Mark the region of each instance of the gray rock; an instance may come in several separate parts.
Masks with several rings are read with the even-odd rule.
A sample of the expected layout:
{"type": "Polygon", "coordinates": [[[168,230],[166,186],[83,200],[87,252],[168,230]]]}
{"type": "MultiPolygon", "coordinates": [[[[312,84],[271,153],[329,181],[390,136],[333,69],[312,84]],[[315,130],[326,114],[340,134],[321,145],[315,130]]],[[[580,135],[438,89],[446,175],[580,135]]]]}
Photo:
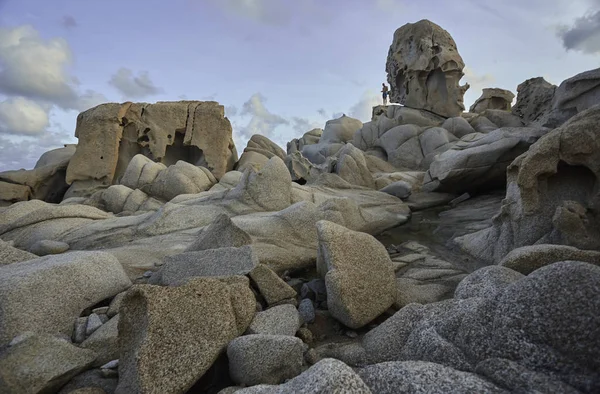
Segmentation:
{"type": "Polygon", "coordinates": [[[301,298],[307,298],[313,301],[318,304],[322,302],[327,300],[327,291],[324,279],[312,279],[302,285],[301,290],[301,298]]]}
{"type": "Polygon", "coordinates": [[[156,278],[153,277],[151,283],[158,283],[168,286],[173,286],[181,284],[190,279],[196,277],[245,275],[251,272],[258,264],[258,259],[251,246],[244,246],[239,248],[231,247],[190,252],[183,253],[166,257],[163,265],[156,275],[156,278]]]}
{"type": "Polygon", "coordinates": [[[210,249],[215,249],[229,247],[241,247],[252,243],[251,237],[243,230],[236,226],[226,214],[221,214],[208,226],[199,233],[198,238],[185,251],[198,251],[210,249]]]}
{"type": "Polygon", "coordinates": [[[297,310],[293,305],[286,304],[284,305],[276,306],[268,309],[262,312],[257,312],[247,330],[247,334],[283,335],[294,336],[300,325],[300,317],[297,310]]]}
{"type": "Polygon", "coordinates": [[[292,288],[274,272],[266,266],[262,264],[258,264],[249,274],[250,278],[253,280],[261,294],[264,298],[268,305],[273,305],[291,298],[295,298],[297,294],[295,290],[292,288]]]}
{"type": "Polygon", "coordinates": [[[513,114],[508,111],[495,109],[487,109],[481,114],[484,116],[500,128],[507,127],[523,127],[526,125],[521,118],[513,114]]]}
{"type": "Polygon", "coordinates": [[[469,112],[474,113],[481,113],[488,109],[492,109],[506,111],[510,111],[512,102],[515,96],[513,93],[507,90],[498,88],[484,88],[482,92],[482,96],[478,98],[470,108],[469,112]]]}
{"type": "Polygon", "coordinates": [[[14,263],[35,259],[39,256],[20,249],[15,248],[8,243],[0,240],[0,266],[8,265],[14,263]]]}
{"type": "Polygon", "coordinates": [[[77,343],[81,343],[82,342],[86,339],[87,317],[80,317],[75,320],[75,325],[73,335],[73,342],[77,343]]]}
{"type": "Polygon", "coordinates": [[[63,242],[50,240],[40,240],[35,243],[30,247],[29,251],[39,256],[44,256],[52,254],[58,254],[66,252],[70,248],[68,244],[63,242]]]}
{"type": "Polygon", "coordinates": [[[119,309],[124,298],[126,294],[126,292],[122,292],[118,294],[111,300],[108,311],[106,313],[109,318],[113,317],[119,313],[119,309]]]}
{"type": "Polygon", "coordinates": [[[103,306],[105,307],[100,307],[92,309],[92,313],[94,313],[100,315],[106,315],[109,309],[109,306],[103,306]]]}
{"type": "Polygon", "coordinates": [[[317,355],[319,359],[333,358],[339,360],[352,367],[363,366],[367,364],[367,357],[365,349],[361,344],[353,341],[349,342],[335,343],[328,343],[315,348],[317,355]]]}
{"type": "Polygon", "coordinates": [[[88,316],[88,318],[86,324],[86,336],[89,336],[100,327],[103,323],[98,315],[94,313],[93,313],[88,316]]]}
{"type": "Polygon", "coordinates": [[[547,265],[562,261],[569,261],[567,260],[587,262],[591,264],[600,265],[600,252],[588,250],[581,250],[577,248],[564,245],[538,244],[534,245],[521,247],[513,250],[503,258],[499,265],[517,271],[524,275],[528,275],[535,270],[547,265]]]}
{"type": "Polygon", "coordinates": [[[285,380],[290,379],[300,374],[303,362],[303,343],[299,338],[283,335],[246,335],[235,339],[228,344],[227,351],[230,375],[234,382],[241,385],[250,386],[260,384],[278,384],[285,380]]]}
{"type": "Polygon", "coordinates": [[[350,328],[359,328],[369,323],[392,305],[396,297],[395,277],[392,264],[385,247],[370,235],[353,231],[334,223],[325,221],[318,221],[317,228],[319,243],[317,261],[317,271],[325,280],[327,291],[327,303],[332,316],[350,328]]]}
{"type": "Polygon", "coordinates": [[[92,364],[96,356],[93,351],[79,348],[64,340],[59,339],[47,334],[34,334],[8,348],[0,357],[0,369],[1,373],[0,386],[1,391],[7,393],[28,393],[55,392],[73,377],[92,364]]]}
{"type": "MultiPolygon", "coordinates": [[[[59,391],[59,394],[70,394],[77,390],[88,389],[92,388],[96,389],[103,390],[103,393],[110,394],[114,393],[117,386],[117,377],[106,378],[99,369],[93,369],[80,374],[75,377],[59,391]]],[[[100,392],[93,394],[101,394],[100,392]]]]}
{"type": "Polygon", "coordinates": [[[0,322],[0,343],[7,343],[14,336],[25,331],[32,331],[41,333],[62,334],[71,336],[75,319],[80,316],[81,311],[128,288],[132,284],[118,260],[112,255],[104,252],[71,252],[59,255],[54,255],[0,267],[0,310],[3,317],[0,322]]]}
{"type": "Polygon", "coordinates": [[[304,299],[299,303],[298,310],[301,320],[305,323],[311,323],[314,321],[315,317],[315,311],[313,303],[310,299],[304,299]]]}
{"type": "Polygon", "coordinates": [[[116,394],[144,392],[186,392],[210,367],[229,342],[244,331],[254,315],[255,301],[247,278],[233,277],[224,279],[210,278],[198,278],[190,280],[186,285],[177,287],[163,287],[148,285],[136,285],[127,294],[120,310],[118,327],[121,350],[119,360],[119,383],[116,394]]]}
{"type": "Polygon", "coordinates": [[[458,138],[461,138],[467,134],[471,134],[476,132],[475,130],[464,117],[459,116],[457,117],[448,118],[441,126],[441,127],[447,130],[452,134],[458,138]]]}
{"type": "Polygon", "coordinates": [[[360,377],[373,393],[384,394],[409,393],[413,394],[486,393],[509,393],[473,373],[459,371],[452,368],[433,363],[420,361],[405,361],[403,362],[389,362],[368,366],[359,371],[360,377]]]}
{"type": "Polygon", "coordinates": [[[477,133],[486,134],[492,132],[500,127],[491,121],[487,117],[480,115],[473,118],[469,123],[474,128],[477,133]]]}
{"type": "Polygon", "coordinates": [[[239,394],[282,394],[305,393],[342,393],[365,394],[371,394],[371,391],[353,370],[342,362],[334,359],[324,359],[314,365],[305,372],[284,384],[279,386],[259,385],[236,391],[239,394]]]}
{"type": "Polygon", "coordinates": [[[393,182],[379,191],[387,193],[393,195],[401,199],[405,199],[409,197],[412,192],[412,186],[408,183],[404,181],[393,182]]]}
{"type": "Polygon", "coordinates": [[[402,350],[410,335],[424,315],[424,309],[422,305],[418,304],[409,304],[401,309],[380,325],[367,333],[364,337],[362,342],[367,354],[368,362],[372,364],[388,361],[397,361],[401,360],[402,350]]]}
{"type": "Polygon", "coordinates": [[[464,278],[458,285],[453,296],[458,299],[464,299],[474,297],[493,298],[511,284],[523,278],[525,276],[509,268],[497,266],[488,266],[475,271],[464,278]]]}
{"type": "Polygon", "coordinates": [[[581,392],[566,383],[542,373],[529,370],[515,362],[510,360],[498,358],[490,358],[479,363],[476,368],[476,373],[486,378],[495,384],[512,392],[519,392],[548,393],[557,392],[568,394],[577,394],[581,392]]]}
{"type": "Polygon", "coordinates": [[[92,366],[98,367],[112,360],[118,359],[120,350],[118,339],[118,329],[119,315],[117,315],[101,326],[84,341],[81,343],[81,347],[92,350],[98,355],[92,366]]]}
{"type": "Polygon", "coordinates": [[[556,86],[546,81],[541,77],[529,79],[518,85],[517,90],[517,101],[515,105],[512,109],[512,113],[520,117],[527,124],[538,121],[546,115],[551,109],[556,86]]]}
{"type": "Polygon", "coordinates": [[[106,363],[99,368],[104,369],[114,369],[118,368],[119,362],[119,361],[117,358],[106,363]]]}

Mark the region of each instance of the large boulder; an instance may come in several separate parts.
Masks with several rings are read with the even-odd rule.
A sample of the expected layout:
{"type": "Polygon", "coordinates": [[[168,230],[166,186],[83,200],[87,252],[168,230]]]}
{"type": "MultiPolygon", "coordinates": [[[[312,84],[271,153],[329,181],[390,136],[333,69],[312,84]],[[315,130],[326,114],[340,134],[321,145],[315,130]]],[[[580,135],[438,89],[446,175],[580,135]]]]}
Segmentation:
{"type": "Polygon", "coordinates": [[[252,168],[259,171],[262,167],[271,157],[276,156],[280,157],[281,159],[285,159],[286,154],[284,150],[265,136],[259,134],[255,134],[250,139],[239,160],[235,166],[237,170],[242,172],[248,168],[252,168]]]}
{"type": "Polygon", "coordinates": [[[548,82],[542,77],[529,79],[518,85],[517,90],[517,100],[515,105],[512,109],[512,113],[518,116],[528,124],[536,122],[544,115],[550,111],[555,92],[556,86],[548,82]]]}
{"type": "Polygon", "coordinates": [[[512,102],[515,96],[513,93],[507,90],[498,88],[483,88],[482,94],[474,103],[470,108],[469,112],[474,113],[481,113],[484,111],[489,109],[496,110],[510,111],[512,102]]]}
{"type": "Polygon", "coordinates": [[[302,137],[298,139],[294,138],[289,142],[287,144],[287,154],[291,154],[295,152],[301,152],[305,146],[314,144],[318,143],[321,137],[323,130],[319,128],[315,128],[305,133],[302,137]]]}
{"type": "Polygon", "coordinates": [[[396,287],[393,266],[385,247],[370,235],[353,231],[334,223],[325,221],[318,221],[317,228],[319,242],[317,262],[317,271],[325,280],[327,291],[327,304],[332,316],[350,328],[359,328],[369,323],[392,305],[396,297],[396,287]]]}
{"type": "Polygon", "coordinates": [[[0,356],[0,393],[55,393],[72,378],[90,366],[97,356],[93,351],[79,348],[63,339],[59,339],[47,334],[39,334],[27,333],[16,338],[11,344],[0,356]]]}
{"type": "Polygon", "coordinates": [[[507,193],[500,212],[494,217],[492,227],[454,239],[464,250],[485,261],[497,263],[512,250],[518,247],[536,244],[561,244],[589,250],[600,250],[600,222],[595,214],[600,208],[600,193],[597,186],[600,175],[600,104],[575,116],[562,126],[552,131],[541,138],[509,166],[507,172],[507,193]]]}
{"type": "Polygon", "coordinates": [[[174,164],[179,160],[206,167],[218,178],[232,168],[237,159],[237,153],[233,142],[231,126],[228,119],[224,117],[224,107],[215,102],[180,101],[178,102],[160,102],[153,104],[127,102],[122,104],[114,103],[103,104],[83,112],[78,116],[75,134],[79,141],[76,151],[67,168],[66,182],[72,186],[67,193],[68,197],[79,195],[87,195],[99,188],[103,188],[115,183],[124,173],[131,159],[137,154],[141,153],[155,161],[168,165],[174,164]]]}
{"type": "Polygon", "coordinates": [[[361,121],[357,119],[343,115],[339,118],[327,121],[324,130],[317,144],[304,145],[301,151],[302,155],[314,164],[324,164],[327,160],[327,158],[335,155],[347,142],[351,142],[356,131],[360,129],[363,125],[361,121]]]}
{"type": "Polygon", "coordinates": [[[254,314],[255,302],[247,280],[233,277],[228,279],[206,278],[195,279],[180,287],[163,287],[148,285],[136,285],[128,293],[122,303],[118,328],[121,351],[119,362],[119,384],[116,390],[117,394],[156,392],[167,393],[186,392],[210,367],[231,340],[235,338],[245,330],[254,314]]]}
{"type": "Polygon", "coordinates": [[[391,87],[390,98],[391,102],[400,103],[412,108],[424,109],[445,117],[459,116],[464,111],[463,97],[469,85],[459,86],[459,82],[463,75],[464,62],[458,52],[456,44],[448,32],[437,25],[427,20],[422,20],[415,23],[409,23],[396,30],[388,54],[386,65],[387,78],[391,87]]]}
{"type": "Polygon", "coordinates": [[[0,314],[2,318],[0,322],[0,344],[8,343],[14,336],[26,331],[72,336],[73,323],[83,310],[128,288],[131,283],[118,260],[112,255],[102,252],[71,252],[66,254],[48,256],[0,267],[0,314]]]}
{"type": "Polygon", "coordinates": [[[524,152],[549,130],[540,128],[519,128],[501,128],[486,134],[479,133],[466,135],[451,148],[436,156],[425,176],[422,187],[422,191],[451,192],[455,193],[472,192],[482,189],[501,188],[506,182],[506,169],[515,158],[524,152]]]}

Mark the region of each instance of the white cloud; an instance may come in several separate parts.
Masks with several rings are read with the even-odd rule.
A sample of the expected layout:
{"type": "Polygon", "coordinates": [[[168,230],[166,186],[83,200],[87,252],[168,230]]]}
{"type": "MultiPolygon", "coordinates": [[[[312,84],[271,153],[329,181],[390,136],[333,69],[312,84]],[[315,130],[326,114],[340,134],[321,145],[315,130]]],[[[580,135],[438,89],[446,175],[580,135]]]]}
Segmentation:
{"type": "Polygon", "coordinates": [[[292,117],[291,120],[292,128],[295,134],[292,138],[298,138],[307,132],[316,128],[322,128],[324,125],[318,122],[312,121],[306,118],[298,117],[292,117]]]}
{"type": "Polygon", "coordinates": [[[37,138],[30,138],[32,137],[20,138],[4,137],[0,134],[0,151],[3,153],[0,156],[0,171],[15,170],[23,168],[26,169],[32,169],[42,154],[50,150],[63,147],[66,143],[73,143],[73,137],[64,133],[48,132],[37,138]]]}
{"type": "Polygon", "coordinates": [[[369,89],[364,92],[360,100],[350,108],[348,115],[351,117],[358,119],[363,122],[370,121],[372,116],[372,110],[374,106],[381,105],[383,104],[381,96],[373,90],[369,89]]]}
{"type": "Polygon", "coordinates": [[[0,103],[0,133],[23,135],[38,135],[44,132],[49,124],[48,109],[44,108],[34,101],[21,97],[10,98],[0,103]]]}
{"type": "Polygon", "coordinates": [[[101,99],[106,102],[106,98],[98,93],[88,90],[82,96],[75,87],[79,84],[76,78],[68,73],[67,68],[72,62],[72,56],[70,48],[64,39],[58,38],[47,40],[42,39],[39,34],[32,26],[24,25],[13,28],[0,28],[0,93],[10,97],[22,97],[39,102],[58,106],[67,110],[83,110],[90,103],[90,97],[94,97],[96,102],[101,99]]]}
{"type": "Polygon", "coordinates": [[[224,108],[226,117],[231,117],[236,116],[236,115],[238,112],[238,110],[236,106],[232,105],[228,106],[225,106],[224,108]]]}
{"type": "Polygon", "coordinates": [[[291,122],[280,116],[272,113],[265,107],[266,98],[259,93],[255,93],[243,104],[240,116],[252,116],[249,122],[246,126],[239,128],[240,135],[249,138],[255,134],[260,134],[270,138],[274,137],[274,131],[278,126],[287,125],[291,122]]]}
{"type": "Polygon", "coordinates": [[[132,99],[143,98],[164,92],[163,89],[155,86],[147,71],[140,71],[136,77],[133,72],[133,71],[127,68],[122,67],[109,79],[109,84],[116,88],[123,96],[125,98],[134,98],[132,99]]]}
{"type": "Polygon", "coordinates": [[[467,66],[463,71],[465,75],[464,76],[461,81],[461,84],[468,83],[470,86],[465,95],[464,100],[466,110],[468,110],[471,104],[481,96],[483,88],[491,88],[496,81],[495,77],[490,74],[485,74],[481,75],[477,73],[472,69],[467,66]]]}

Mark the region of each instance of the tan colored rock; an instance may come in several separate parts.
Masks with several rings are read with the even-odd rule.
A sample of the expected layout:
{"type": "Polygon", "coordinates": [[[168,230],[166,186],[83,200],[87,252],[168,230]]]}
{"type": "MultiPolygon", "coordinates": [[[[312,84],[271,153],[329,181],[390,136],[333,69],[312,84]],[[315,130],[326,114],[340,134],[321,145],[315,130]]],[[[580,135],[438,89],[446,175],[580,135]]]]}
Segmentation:
{"type": "Polygon", "coordinates": [[[84,195],[96,187],[105,187],[115,183],[125,173],[130,161],[135,155],[142,153],[151,159],[168,166],[182,160],[192,164],[205,166],[218,178],[233,167],[237,157],[230,123],[224,116],[224,107],[215,102],[180,101],[178,102],[159,102],[155,104],[135,103],[128,102],[123,104],[111,103],[101,105],[79,114],[77,121],[76,135],[79,139],[78,147],[67,169],[66,182],[73,185],[67,196],[84,195]]]}
{"type": "Polygon", "coordinates": [[[163,287],[148,285],[136,285],[128,292],[121,307],[119,326],[119,338],[121,346],[121,354],[119,360],[119,383],[116,394],[153,393],[182,393],[187,391],[210,367],[230,341],[242,333],[246,328],[254,314],[254,297],[247,284],[243,286],[240,281],[228,279],[224,281],[214,278],[199,278],[179,287],[163,287]],[[249,301],[245,305],[252,305],[251,309],[242,308],[243,300],[249,301]]]}
{"type": "Polygon", "coordinates": [[[32,191],[30,187],[23,185],[1,181],[0,182],[0,205],[9,205],[16,202],[23,201],[27,201],[31,199],[32,191]]]}
{"type": "Polygon", "coordinates": [[[8,243],[0,240],[0,266],[7,265],[24,261],[30,260],[38,258],[38,256],[32,253],[16,248],[12,246],[8,243]]]}
{"type": "Polygon", "coordinates": [[[396,282],[392,263],[385,247],[371,235],[353,231],[332,222],[324,221],[318,221],[317,226],[319,244],[317,262],[317,271],[325,279],[327,290],[327,302],[330,313],[338,320],[350,328],[358,328],[362,327],[370,322],[390,307],[396,299],[396,282]]]}
{"type": "Polygon", "coordinates": [[[481,95],[470,108],[469,112],[474,113],[481,113],[487,109],[510,111],[512,102],[515,96],[513,93],[508,90],[497,88],[484,88],[481,95]]]}
{"type": "Polygon", "coordinates": [[[386,66],[387,78],[391,86],[390,101],[402,104],[412,108],[424,109],[445,117],[459,116],[464,109],[463,96],[470,85],[459,86],[459,82],[463,75],[464,62],[458,52],[456,44],[448,32],[437,25],[427,20],[422,20],[415,23],[409,23],[396,30],[388,55],[386,66]]]}
{"type": "Polygon", "coordinates": [[[274,305],[286,299],[295,298],[298,293],[284,281],[274,272],[266,266],[262,264],[258,264],[249,274],[251,278],[255,283],[268,305],[274,305]]]}
{"type": "Polygon", "coordinates": [[[591,264],[600,265],[600,251],[595,251],[583,250],[573,247],[562,245],[540,244],[536,245],[526,246],[515,249],[503,258],[499,265],[512,269],[525,275],[529,275],[532,272],[544,266],[563,261],[577,261],[586,262],[591,264]]]}

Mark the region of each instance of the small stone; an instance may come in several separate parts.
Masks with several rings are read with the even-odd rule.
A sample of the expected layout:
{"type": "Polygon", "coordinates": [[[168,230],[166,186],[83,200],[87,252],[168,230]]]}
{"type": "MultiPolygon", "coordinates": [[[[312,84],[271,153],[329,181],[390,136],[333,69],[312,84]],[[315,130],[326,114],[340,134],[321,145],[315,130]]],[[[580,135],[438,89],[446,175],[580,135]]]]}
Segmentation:
{"type": "Polygon", "coordinates": [[[303,327],[297,330],[296,336],[301,339],[304,343],[309,344],[311,344],[314,340],[314,338],[311,330],[303,327]]]}
{"type": "Polygon", "coordinates": [[[75,343],[79,343],[83,342],[86,338],[87,317],[78,317],[75,322],[75,326],[73,334],[73,342],[75,343]]]}
{"type": "Polygon", "coordinates": [[[310,299],[303,299],[300,303],[298,307],[298,311],[303,322],[306,323],[311,323],[314,321],[315,317],[315,311],[313,303],[310,299]]]}
{"type": "Polygon", "coordinates": [[[227,353],[230,375],[234,382],[243,385],[270,384],[278,384],[287,379],[292,378],[300,374],[303,361],[303,342],[298,338],[282,335],[246,335],[232,340],[227,347],[227,353]]]}
{"type": "Polygon", "coordinates": [[[117,359],[110,361],[100,367],[102,369],[117,369],[119,364],[119,360],[117,359]]]}
{"type": "Polygon", "coordinates": [[[261,294],[269,305],[279,304],[283,301],[291,299],[295,300],[297,294],[296,291],[285,282],[274,272],[269,268],[263,264],[259,264],[251,271],[249,275],[256,284],[261,294]]]}
{"type": "Polygon", "coordinates": [[[256,334],[283,335],[294,336],[300,325],[300,318],[298,312],[294,306],[290,305],[283,305],[270,308],[262,312],[257,312],[247,330],[247,334],[256,334]]]}
{"type": "Polygon", "coordinates": [[[98,315],[94,313],[93,313],[87,318],[86,330],[85,332],[88,337],[90,335],[99,328],[103,323],[98,315]]]}
{"type": "Polygon", "coordinates": [[[305,354],[304,357],[305,361],[310,365],[313,365],[320,361],[320,357],[317,352],[314,348],[310,348],[305,354]]]}
{"type": "Polygon", "coordinates": [[[51,240],[40,240],[33,244],[29,249],[30,252],[36,255],[40,256],[44,256],[54,254],[58,254],[66,252],[70,248],[69,244],[63,242],[51,240]]]}
{"type": "Polygon", "coordinates": [[[92,313],[95,313],[99,315],[103,314],[107,314],[108,310],[109,312],[109,307],[107,306],[103,307],[101,307],[92,309],[92,313]]]}
{"type": "Polygon", "coordinates": [[[358,334],[354,331],[346,331],[345,335],[350,338],[357,338],[358,336],[358,334]]]}
{"type": "Polygon", "coordinates": [[[307,298],[317,303],[317,304],[327,299],[327,292],[325,282],[323,279],[315,279],[303,284],[301,290],[301,298],[303,299],[307,298]]]}
{"type": "Polygon", "coordinates": [[[119,309],[123,299],[125,296],[127,292],[121,292],[114,297],[111,302],[108,310],[106,313],[109,318],[111,318],[115,316],[115,315],[119,313],[119,309]]]}
{"type": "Polygon", "coordinates": [[[145,278],[149,278],[153,275],[153,271],[147,270],[149,271],[145,271],[142,276],[145,278]]]}

